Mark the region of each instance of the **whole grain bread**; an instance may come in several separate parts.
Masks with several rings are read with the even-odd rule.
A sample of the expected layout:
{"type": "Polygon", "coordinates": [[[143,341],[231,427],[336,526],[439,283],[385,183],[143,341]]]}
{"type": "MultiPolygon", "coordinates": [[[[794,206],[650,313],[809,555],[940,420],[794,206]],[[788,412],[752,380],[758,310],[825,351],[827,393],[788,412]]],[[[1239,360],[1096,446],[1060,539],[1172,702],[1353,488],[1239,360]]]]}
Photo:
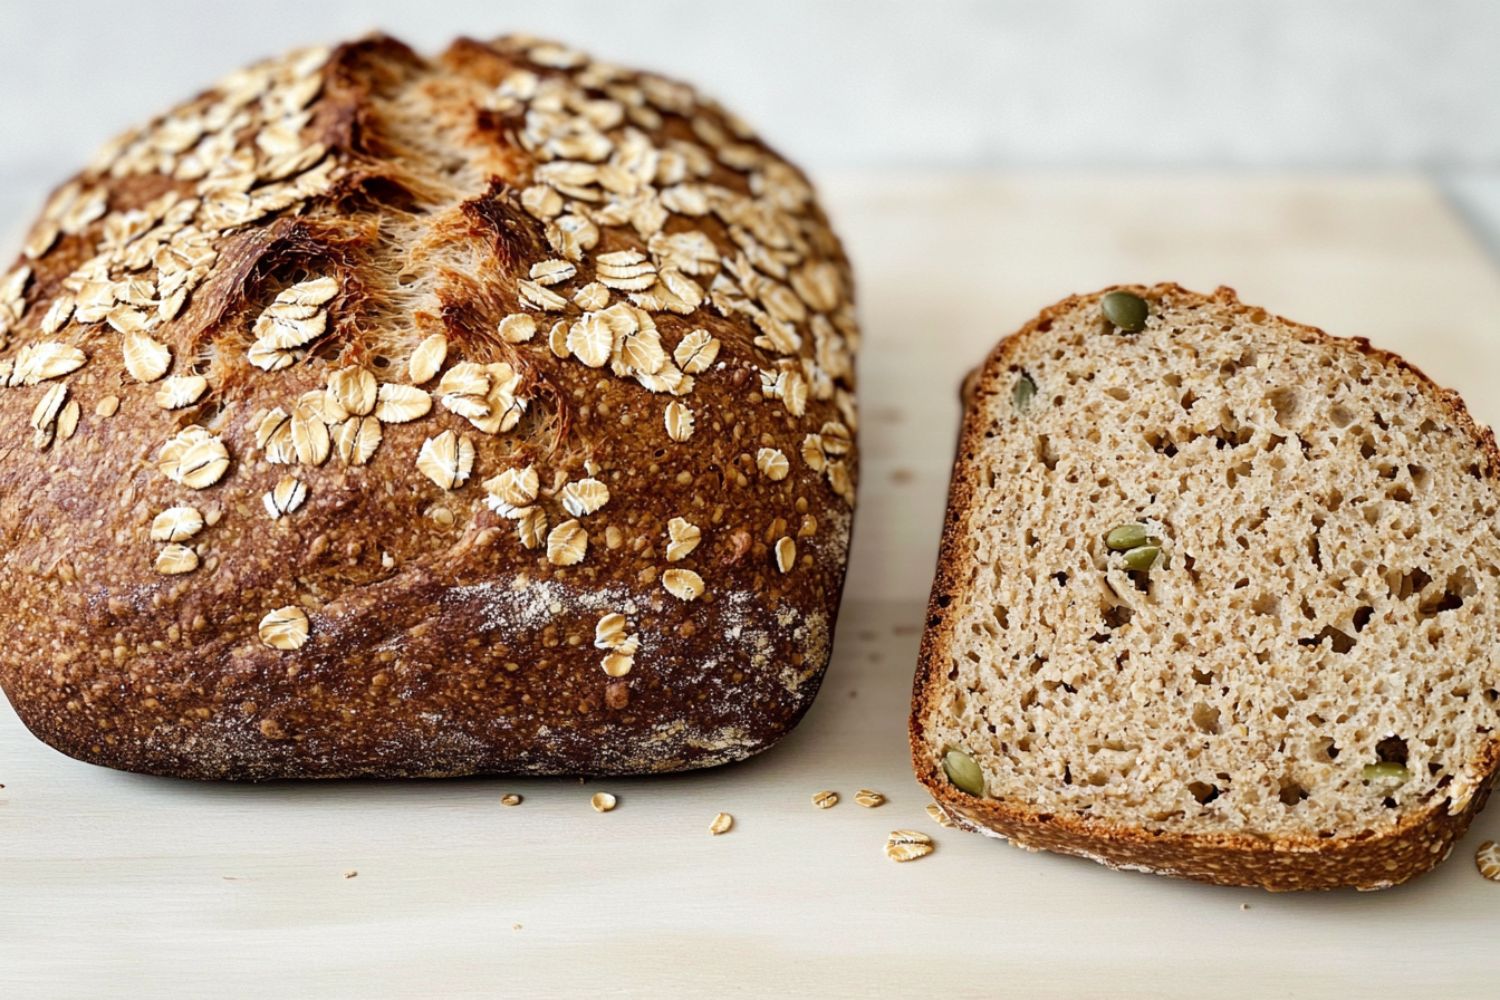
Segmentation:
{"type": "Polygon", "coordinates": [[[1148,304],[1145,329],[1131,334],[1103,318],[1100,293],[1066,299],[999,344],[967,387],[966,409],[915,688],[910,733],[915,772],[957,824],[1036,849],[1081,855],[1111,866],[1277,890],[1392,886],[1443,860],[1485,801],[1500,762],[1496,602],[1500,571],[1496,442],[1457,398],[1394,355],[1241,305],[1229,288],[1207,296],[1161,284],[1125,289],[1148,304]],[[982,787],[956,788],[943,764],[953,750],[977,763],[982,787]],[[1125,531],[1108,544],[1111,529],[1131,524],[1159,551],[1135,552],[1125,531]]]}
{"type": "Polygon", "coordinates": [[[110,146],[54,195],[0,288],[0,544],[0,682],[27,727],[62,752],[110,767],[198,778],[422,776],[493,772],[624,774],[702,767],[744,758],[775,743],[810,706],[828,659],[848,547],[856,473],[853,357],[858,343],[848,263],[804,176],[763,144],[742,121],[687,86],[534,39],[460,40],[432,61],[384,36],[253,65],[110,146]]]}

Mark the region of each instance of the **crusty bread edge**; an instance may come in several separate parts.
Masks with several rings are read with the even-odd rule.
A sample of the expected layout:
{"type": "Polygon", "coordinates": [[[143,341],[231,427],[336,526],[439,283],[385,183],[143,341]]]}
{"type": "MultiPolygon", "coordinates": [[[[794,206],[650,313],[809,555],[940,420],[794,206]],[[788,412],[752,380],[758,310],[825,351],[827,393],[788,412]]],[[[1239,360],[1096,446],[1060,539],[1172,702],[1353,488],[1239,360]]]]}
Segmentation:
{"type": "MultiPolygon", "coordinates": [[[[1399,884],[1427,871],[1446,858],[1487,800],[1500,767],[1500,737],[1485,744],[1478,764],[1486,778],[1462,808],[1450,813],[1446,799],[1405,818],[1394,830],[1361,838],[1265,838],[1242,834],[1191,834],[1150,831],[1105,820],[1041,812],[1021,803],[969,796],[948,782],[927,745],[921,722],[931,709],[952,621],[944,609],[961,584],[957,574],[964,515],[975,498],[969,460],[983,440],[983,415],[975,402],[984,392],[1001,392],[1008,356],[1045,322],[1120,288],[1150,299],[1170,294],[1249,313],[1261,311],[1241,303],[1233,289],[1222,286],[1211,295],[1196,294],[1170,282],[1153,286],[1121,285],[1067,298],[1046,309],[992,350],[982,367],[965,379],[961,392],[964,411],[935,576],[915,676],[909,732],[914,772],[938,803],[961,828],[1005,838],[1020,847],[1079,856],[1110,866],[1226,885],[1256,886],[1276,892],[1351,887],[1373,890],[1399,884]]],[[[1474,422],[1458,393],[1441,387],[1399,355],[1373,347],[1366,338],[1337,338],[1320,329],[1275,316],[1305,342],[1360,351],[1378,362],[1407,372],[1438,398],[1486,457],[1484,473],[1493,479],[1500,475],[1500,453],[1493,431],[1474,422]]]]}

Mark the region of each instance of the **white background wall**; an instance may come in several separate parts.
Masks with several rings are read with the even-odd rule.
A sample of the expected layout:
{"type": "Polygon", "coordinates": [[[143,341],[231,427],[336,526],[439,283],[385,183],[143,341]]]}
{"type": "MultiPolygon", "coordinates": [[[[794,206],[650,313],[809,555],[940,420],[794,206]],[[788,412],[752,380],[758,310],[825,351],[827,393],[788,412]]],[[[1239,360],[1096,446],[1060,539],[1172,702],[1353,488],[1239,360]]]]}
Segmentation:
{"type": "Polygon", "coordinates": [[[446,0],[262,0],[228,3],[187,0],[0,0],[0,208],[21,211],[108,135],[164,109],[237,65],[300,43],[335,40],[380,27],[429,52],[461,32],[481,38],[517,29],[553,35],[610,58],[663,70],[698,83],[744,114],[787,153],[815,171],[846,167],[1419,168],[1439,175],[1473,207],[1496,189],[1467,181],[1500,167],[1500,3],[1495,0],[961,0],[830,2],[807,0],[446,0]]]}

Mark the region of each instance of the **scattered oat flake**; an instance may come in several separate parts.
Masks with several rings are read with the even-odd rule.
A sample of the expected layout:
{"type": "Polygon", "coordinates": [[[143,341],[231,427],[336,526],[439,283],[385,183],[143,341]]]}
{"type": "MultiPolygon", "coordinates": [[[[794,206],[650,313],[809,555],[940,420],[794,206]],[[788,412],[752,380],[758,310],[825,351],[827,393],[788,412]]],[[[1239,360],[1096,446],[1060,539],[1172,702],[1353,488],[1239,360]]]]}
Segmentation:
{"type": "Polygon", "coordinates": [[[529,273],[531,278],[541,285],[550,286],[569,280],[575,276],[577,272],[576,265],[568,261],[559,259],[549,259],[537,263],[532,266],[529,273]]]}
{"type": "Polygon", "coordinates": [[[181,454],[176,463],[174,479],[183,485],[196,490],[206,489],[219,481],[229,467],[229,456],[226,448],[218,438],[206,437],[189,445],[181,454]]]}
{"type": "Polygon", "coordinates": [[[432,379],[441,368],[447,356],[448,342],[445,335],[438,333],[429,336],[422,341],[413,352],[408,362],[408,374],[413,384],[420,385],[432,379]]]}
{"type": "Polygon", "coordinates": [[[607,792],[598,792],[593,795],[591,799],[591,805],[594,810],[601,813],[611,811],[616,808],[618,801],[616,796],[607,792]]]}
{"type": "Polygon", "coordinates": [[[259,635],[262,642],[269,647],[286,651],[299,649],[306,643],[310,630],[309,622],[304,611],[296,606],[287,606],[268,613],[259,623],[259,635]]]}
{"type": "Polygon", "coordinates": [[[578,290],[573,299],[574,304],[586,312],[592,312],[604,309],[609,304],[610,292],[604,285],[596,281],[588,283],[578,290]]]}
{"type": "Polygon", "coordinates": [[[525,549],[533,549],[543,544],[548,534],[548,520],[544,509],[539,506],[532,506],[519,512],[516,519],[518,539],[525,549]]]}
{"type": "Polygon", "coordinates": [[[517,806],[522,803],[523,798],[520,794],[514,793],[507,793],[500,798],[501,803],[506,806],[517,806]]]}
{"type": "Polygon", "coordinates": [[[902,863],[918,859],[932,853],[934,849],[933,840],[927,835],[915,830],[896,830],[890,834],[885,845],[885,853],[891,860],[902,863]]]}
{"type": "Polygon", "coordinates": [[[209,387],[207,379],[199,375],[186,375],[184,376],[173,376],[163,381],[155,394],[155,401],[159,407],[170,410],[185,407],[196,403],[207,391],[209,387]]]}
{"type": "Polygon", "coordinates": [[[720,349],[720,341],[702,329],[695,329],[685,336],[674,351],[673,356],[678,366],[687,374],[698,374],[708,369],[717,357],[720,349]]]}
{"type": "Polygon", "coordinates": [[[372,416],[351,416],[340,425],[334,436],[335,451],[346,465],[357,466],[365,465],[377,450],[383,438],[383,432],[380,421],[372,416]]]}
{"type": "Polygon", "coordinates": [[[794,567],[796,559],[796,545],[792,538],[783,535],[775,544],[775,553],[778,569],[784,574],[789,572],[794,567]]]}
{"type": "Polygon", "coordinates": [[[58,415],[56,425],[56,435],[58,440],[65,441],[70,439],[76,432],[81,415],[81,409],[77,399],[72,399],[67,402],[58,415]]]}
{"type": "Polygon", "coordinates": [[[186,506],[179,506],[165,509],[153,519],[150,530],[150,538],[155,541],[178,542],[191,538],[203,528],[205,521],[198,509],[186,506]]]}
{"type": "Polygon", "coordinates": [[[536,318],[529,314],[520,313],[510,315],[499,322],[498,332],[504,342],[516,344],[528,342],[534,338],[538,329],[536,318]]]}
{"type": "Polygon", "coordinates": [[[277,519],[298,509],[306,499],[307,491],[305,484],[294,476],[283,476],[273,489],[264,494],[263,501],[266,511],[272,519],[277,519]]]}
{"type": "Polygon", "coordinates": [[[610,500],[610,494],[606,485],[593,477],[568,483],[561,491],[561,500],[566,510],[576,518],[585,516],[602,508],[610,500]]]}
{"type": "Polygon", "coordinates": [[[108,418],[113,416],[118,410],[120,401],[118,396],[108,395],[100,399],[96,405],[94,411],[95,415],[101,418],[108,418]]]}
{"type": "Polygon", "coordinates": [[[306,465],[319,466],[331,455],[331,439],[329,431],[320,414],[305,413],[300,407],[290,420],[290,441],[292,452],[297,462],[306,465]]]}
{"type": "Polygon", "coordinates": [[[554,565],[563,566],[575,565],[583,560],[586,554],[589,536],[577,519],[563,522],[551,530],[546,539],[548,561],[554,565]]]}
{"type": "Polygon", "coordinates": [[[198,554],[192,549],[180,544],[173,543],[165,546],[159,553],[155,561],[155,568],[158,573],[165,575],[176,575],[190,572],[199,566],[198,554]]]}
{"type": "Polygon", "coordinates": [[[924,808],[930,818],[942,826],[948,828],[953,828],[955,824],[942,807],[935,803],[930,803],[924,808]]]}
{"type": "Polygon", "coordinates": [[[693,601],[704,593],[705,586],[701,576],[692,570],[673,568],[663,572],[661,576],[663,587],[672,595],[684,601],[693,601]]]}
{"type": "Polygon", "coordinates": [[[719,812],[713,818],[709,827],[709,832],[714,836],[718,836],[730,831],[734,822],[732,815],[724,812],[719,812]]]}
{"type": "Polygon", "coordinates": [[[684,442],[691,438],[695,428],[695,418],[691,409],[681,402],[675,400],[668,403],[664,415],[666,430],[671,439],[678,442],[684,442]]]}
{"type": "Polygon", "coordinates": [[[615,650],[607,654],[601,661],[601,667],[608,676],[617,678],[627,676],[633,668],[634,660],[634,653],[623,650],[615,650]]]}
{"type": "Polygon", "coordinates": [[[535,502],[539,488],[539,477],[533,466],[529,466],[507,469],[482,484],[492,501],[490,506],[505,517],[535,502]]]}
{"type": "Polygon", "coordinates": [[[824,790],[815,793],[812,797],[812,802],[818,809],[829,809],[836,805],[839,801],[839,796],[836,792],[829,790],[824,790]]]}
{"type": "Polygon", "coordinates": [[[609,325],[598,313],[589,313],[574,323],[568,333],[567,344],[570,351],[579,361],[591,368],[601,368],[610,358],[615,337],[609,325]]]}
{"type": "Polygon", "coordinates": [[[628,621],[623,613],[611,612],[602,616],[596,623],[594,644],[596,648],[605,649],[616,649],[625,642],[628,629],[628,621]]]}
{"type": "Polygon", "coordinates": [[[785,479],[790,471],[790,463],[786,456],[780,449],[770,448],[762,448],[757,452],[756,463],[758,468],[770,481],[780,481],[785,479]]]}
{"type": "Polygon", "coordinates": [[[62,377],[80,368],[88,360],[83,351],[75,346],[54,341],[41,341],[24,346],[16,357],[11,380],[12,385],[34,385],[39,382],[62,377]]]}
{"type": "Polygon", "coordinates": [[[677,562],[687,557],[699,545],[702,536],[701,529],[681,517],[673,517],[667,525],[668,541],[666,555],[668,562],[677,562]]]}
{"type": "Polygon", "coordinates": [[[881,793],[868,789],[861,788],[856,794],[855,799],[856,803],[861,806],[867,808],[877,808],[886,802],[886,797],[881,793]]]}
{"type": "Polygon", "coordinates": [[[425,416],[432,408],[431,396],[425,391],[415,386],[403,385],[395,383],[386,383],[379,386],[375,411],[375,417],[383,423],[405,423],[425,416]]]}
{"type": "Polygon", "coordinates": [[[417,461],[417,468],[438,486],[446,490],[452,490],[462,486],[471,473],[474,461],[474,450],[472,442],[466,437],[455,434],[452,430],[445,430],[436,437],[428,437],[421,447],[417,461]]]}
{"type": "Polygon", "coordinates": [[[348,415],[366,416],[372,412],[377,401],[378,385],[373,373],[361,366],[348,366],[334,372],[329,376],[328,393],[348,415]]]}
{"type": "Polygon", "coordinates": [[[1486,841],[1479,846],[1475,856],[1476,865],[1481,874],[1488,880],[1500,882],[1500,845],[1493,841],[1486,841]]]}

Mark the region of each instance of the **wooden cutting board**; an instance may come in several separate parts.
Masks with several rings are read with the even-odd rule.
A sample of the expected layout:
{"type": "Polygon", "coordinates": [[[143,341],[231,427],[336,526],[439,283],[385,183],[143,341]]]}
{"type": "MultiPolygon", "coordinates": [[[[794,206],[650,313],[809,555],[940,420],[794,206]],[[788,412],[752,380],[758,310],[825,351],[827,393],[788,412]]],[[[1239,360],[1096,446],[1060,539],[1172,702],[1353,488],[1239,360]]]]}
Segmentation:
{"type": "Polygon", "coordinates": [[[1231,283],[1246,301],[1402,352],[1441,382],[1461,389],[1481,420],[1500,418],[1500,279],[1428,182],[1404,176],[879,175],[824,176],[825,196],[856,261],[866,339],[861,365],[863,473],[852,566],[833,663],[821,697],[800,729],[775,750],[744,765],[691,776],[599,782],[494,779],[399,783],[197,785],[118,774],[75,763],[33,741],[6,706],[0,711],[0,996],[10,1000],[113,996],[397,997],[638,995],[1152,997],[1495,996],[1500,887],[1478,877],[1471,857],[1480,841],[1500,837],[1500,807],[1481,818],[1446,866],[1408,886],[1380,893],[1277,896],[1112,872],[1083,861],[1027,853],[932,824],[908,765],[905,735],[908,691],[940,524],[957,415],[956,383],[996,339],[1063,294],[1120,281],[1172,280],[1204,290],[1231,283]],[[886,833],[901,826],[928,830],[938,841],[934,855],[899,867],[882,854],[886,833]],[[587,801],[600,788],[621,797],[616,812],[596,815],[587,801]],[[707,825],[719,810],[736,816],[732,833],[711,838],[707,825]],[[809,803],[818,789],[838,790],[843,802],[824,812],[809,803]],[[862,786],[889,796],[878,810],[853,803],[862,786]],[[506,791],[525,795],[518,808],[499,804],[506,791]]]}

